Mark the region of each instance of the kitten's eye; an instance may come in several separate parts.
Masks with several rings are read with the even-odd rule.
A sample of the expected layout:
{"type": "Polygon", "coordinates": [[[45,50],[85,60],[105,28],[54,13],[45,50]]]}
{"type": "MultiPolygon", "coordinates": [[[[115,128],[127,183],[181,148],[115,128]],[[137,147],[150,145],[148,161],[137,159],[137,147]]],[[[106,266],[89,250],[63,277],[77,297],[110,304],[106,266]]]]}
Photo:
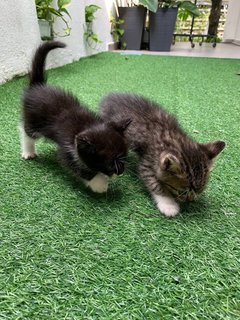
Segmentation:
{"type": "Polygon", "coordinates": [[[202,181],[198,183],[194,183],[194,185],[192,185],[191,190],[192,190],[196,193],[198,194],[202,192],[204,189],[206,185],[206,180],[205,182],[203,181],[202,181]]]}
{"type": "Polygon", "coordinates": [[[125,161],[126,157],[126,155],[123,154],[119,155],[117,158],[116,156],[116,161],[123,162],[125,161]]]}
{"type": "Polygon", "coordinates": [[[181,191],[183,192],[179,191],[177,198],[179,201],[191,201],[195,200],[197,196],[196,192],[192,189],[186,189],[188,190],[183,190],[181,191]]]}

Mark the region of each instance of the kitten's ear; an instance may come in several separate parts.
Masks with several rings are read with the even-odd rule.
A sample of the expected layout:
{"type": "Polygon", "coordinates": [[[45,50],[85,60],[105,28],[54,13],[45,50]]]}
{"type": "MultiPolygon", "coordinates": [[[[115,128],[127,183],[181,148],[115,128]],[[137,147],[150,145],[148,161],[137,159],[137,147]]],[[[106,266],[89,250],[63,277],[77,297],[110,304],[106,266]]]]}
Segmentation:
{"type": "Polygon", "coordinates": [[[86,135],[84,135],[78,134],[75,139],[75,143],[77,148],[79,152],[83,151],[89,154],[94,154],[96,152],[96,148],[95,146],[86,135]]]}
{"type": "Polygon", "coordinates": [[[116,122],[113,121],[109,122],[109,125],[121,134],[125,133],[124,132],[130,124],[132,121],[129,117],[128,119],[124,119],[116,122]]]}
{"type": "Polygon", "coordinates": [[[160,164],[160,166],[163,171],[167,171],[174,174],[181,174],[182,172],[180,163],[176,156],[170,153],[163,153],[165,154],[161,155],[160,164]]]}
{"type": "Polygon", "coordinates": [[[217,140],[219,141],[214,141],[209,143],[203,144],[201,144],[201,146],[207,155],[209,159],[210,160],[214,159],[224,148],[225,146],[225,142],[223,141],[217,140]]]}

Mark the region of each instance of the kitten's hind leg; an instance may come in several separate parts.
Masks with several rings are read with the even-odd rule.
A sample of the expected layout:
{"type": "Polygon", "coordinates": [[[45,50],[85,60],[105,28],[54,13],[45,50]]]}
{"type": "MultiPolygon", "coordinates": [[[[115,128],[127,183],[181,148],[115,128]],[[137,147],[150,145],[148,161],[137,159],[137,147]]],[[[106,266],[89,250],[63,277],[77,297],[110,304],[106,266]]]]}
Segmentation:
{"type": "Polygon", "coordinates": [[[180,209],[178,204],[174,199],[169,197],[156,194],[152,194],[153,197],[157,204],[158,209],[167,217],[172,217],[176,216],[179,212],[180,209]]]}
{"type": "Polygon", "coordinates": [[[19,128],[20,132],[21,150],[21,154],[23,159],[27,160],[35,158],[37,156],[35,148],[35,140],[27,135],[24,128],[22,124],[21,124],[19,128]]]}

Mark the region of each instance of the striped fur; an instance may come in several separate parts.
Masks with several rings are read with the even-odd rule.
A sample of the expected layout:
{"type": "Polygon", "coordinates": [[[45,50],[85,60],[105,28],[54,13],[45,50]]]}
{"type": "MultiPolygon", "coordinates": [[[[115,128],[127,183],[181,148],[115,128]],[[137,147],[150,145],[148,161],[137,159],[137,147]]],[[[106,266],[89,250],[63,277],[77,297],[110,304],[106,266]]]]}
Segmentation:
{"type": "Polygon", "coordinates": [[[126,117],[132,120],[125,133],[126,140],[130,148],[136,151],[140,158],[139,169],[140,178],[141,177],[156,203],[160,211],[167,216],[175,216],[179,211],[179,207],[178,202],[194,200],[198,194],[202,192],[208,181],[209,173],[213,163],[213,159],[222,151],[225,145],[224,141],[216,141],[205,144],[199,144],[189,137],[180,126],[176,118],[167,112],[157,104],[149,100],[137,95],[120,93],[112,93],[103,99],[100,107],[102,117],[107,121],[118,121],[122,120],[126,117]]]}

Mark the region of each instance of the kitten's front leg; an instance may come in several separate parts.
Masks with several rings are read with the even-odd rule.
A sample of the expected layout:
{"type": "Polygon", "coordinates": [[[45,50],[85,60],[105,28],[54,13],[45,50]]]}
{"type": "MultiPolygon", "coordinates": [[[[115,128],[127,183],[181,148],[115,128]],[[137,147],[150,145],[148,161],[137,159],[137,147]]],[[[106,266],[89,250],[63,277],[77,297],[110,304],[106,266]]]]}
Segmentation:
{"type": "Polygon", "coordinates": [[[103,174],[99,172],[98,174],[93,177],[90,181],[84,180],[85,184],[94,192],[99,193],[103,193],[107,192],[108,186],[108,177],[103,174]]]}
{"type": "Polygon", "coordinates": [[[161,213],[162,213],[167,217],[172,217],[176,216],[179,212],[180,210],[179,206],[176,201],[172,198],[165,195],[162,188],[161,183],[156,177],[155,171],[152,169],[151,162],[151,158],[150,160],[146,158],[147,159],[143,159],[142,163],[140,165],[139,169],[140,175],[151,194],[157,205],[157,206],[161,213]]]}
{"type": "Polygon", "coordinates": [[[155,194],[153,193],[152,195],[156,203],[159,210],[167,217],[173,217],[177,215],[179,213],[180,209],[179,205],[178,204],[173,198],[166,196],[155,194]]]}

